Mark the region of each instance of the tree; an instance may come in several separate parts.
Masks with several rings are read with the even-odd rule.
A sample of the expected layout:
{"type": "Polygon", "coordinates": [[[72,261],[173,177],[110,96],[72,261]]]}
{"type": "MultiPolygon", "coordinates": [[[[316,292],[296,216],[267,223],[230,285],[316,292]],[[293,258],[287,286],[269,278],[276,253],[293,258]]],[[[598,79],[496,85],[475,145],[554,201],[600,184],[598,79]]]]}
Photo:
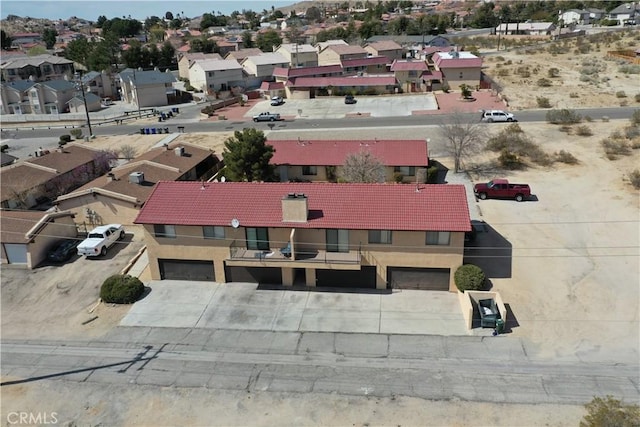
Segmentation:
{"type": "Polygon", "coordinates": [[[383,30],[382,25],[379,20],[369,20],[364,22],[363,22],[358,30],[358,33],[362,39],[366,40],[375,35],[383,34],[383,30]]]}
{"type": "Polygon", "coordinates": [[[64,58],[77,62],[86,66],[88,62],[88,59],[93,47],[85,37],[70,41],[67,45],[64,51],[64,58]]]}
{"type": "Polygon", "coordinates": [[[46,45],[47,50],[48,49],[52,49],[56,42],[56,39],[58,35],[58,32],[54,29],[46,28],[43,32],[42,38],[46,45]]]}
{"type": "Polygon", "coordinates": [[[481,268],[472,264],[464,264],[458,268],[454,274],[454,280],[457,287],[461,292],[468,290],[481,290],[483,289],[486,278],[485,274],[481,268]]]}
{"type": "Polygon", "coordinates": [[[174,61],[175,57],[175,48],[169,42],[165,42],[162,47],[160,51],[160,61],[159,66],[164,67],[168,67],[172,65],[174,61]]]}
{"type": "Polygon", "coordinates": [[[103,28],[104,24],[109,20],[103,15],[102,15],[98,17],[95,26],[98,28],[103,28]]]}
{"type": "Polygon", "coordinates": [[[640,407],[636,404],[625,405],[619,400],[608,395],[604,398],[594,397],[592,401],[584,406],[588,413],[579,424],[580,427],[635,427],[640,425],[640,407]]]}
{"type": "Polygon", "coordinates": [[[384,182],[385,178],[385,167],[381,161],[368,151],[363,150],[361,151],[347,156],[342,171],[341,178],[347,182],[358,183],[373,183],[384,182]]]}
{"type": "Polygon", "coordinates": [[[225,142],[225,148],[223,154],[225,161],[225,176],[232,181],[271,181],[274,177],[274,166],[269,164],[274,152],[274,148],[266,143],[266,138],[263,132],[252,128],[245,128],[242,132],[238,131],[234,131],[234,137],[228,138],[225,142]]]}
{"type": "Polygon", "coordinates": [[[127,144],[125,144],[120,147],[120,153],[121,157],[127,160],[131,160],[131,159],[135,158],[137,150],[135,146],[127,144]]]}
{"type": "Polygon", "coordinates": [[[173,12],[167,11],[165,14],[165,19],[169,21],[173,20],[174,18],[173,14],[171,13],[173,12]]]}
{"type": "Polygon", "coordinates": [[[243,47],[248,49],[249,48],[253,48],[254,44],[251,31],[244,31],[242,34],[242,39],[243,47]]]}
{"type": "Polygon", "coordinates": [[[256,40],[256,46],[264,52],[272,52],[274,47],[282,44],[282,39],[279,35],[278,32],[272,29],[270,29],[265,32],[258,34],[256,40]]]}
{"type": "Polygon", "coordinates": [[[3,49],[7,50],[11,47],[12,41],[11,37],[7,35],[5,31],[4,30],[0,30],[1,37],[0,46],[3,49]]]}
{"type": "Polygon", "coordinates": [[[306,10],[305,14],[305,18],[310,21],[313,22],[321,22],[322,18],[322,14],[319,8],[315,6],[311,6],[306,10]]]}
{"type": "Polygon", "coordinates": [[[454,160],[454,171],[457,173],[462,170],[462,164],[465,159],[478,152],[482,149],[486,136],[486,131],[485,124],[475,121],[459,112],[455,112],[447,116],[439,126],[440,134],[445,141],[445,150],[454,160]]]}

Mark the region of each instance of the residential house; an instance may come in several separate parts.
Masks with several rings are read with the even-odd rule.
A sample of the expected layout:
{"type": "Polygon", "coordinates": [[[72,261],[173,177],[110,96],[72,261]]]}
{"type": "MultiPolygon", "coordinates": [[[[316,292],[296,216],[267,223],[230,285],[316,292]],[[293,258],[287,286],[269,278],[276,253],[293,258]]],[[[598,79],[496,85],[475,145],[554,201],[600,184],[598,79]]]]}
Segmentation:
{"type": "Polygon", "coordinates": [[[168,181],[207,180],[220,168],[221,164],[213,152],[198,146],[179,142],[175,142],[166,146],[154,148],[123,165],[112,169],[108,174],[99,177],[87,183],[76,190],[58,197],[54,202],[60,210],[70,210],[76,213],[76,222],[95,225],[112,223],[131,224],[159,181],[168,181]]]}
{"type": "Polygon", "coordinates": [[[44,45],[42,38],[42,34],[38,33],[14,33],[10,35],[11,39],[11,48],[25,50],[38,45],[44,45]]]}
{"type": "Polygon", "coordinates": [[[227,39],[216,39],[215,37],[210,39],[215,39],[217,46],[221,56],[225,57],[231,52],[236,51],[242,47],[242,41],[235,39],[231,40],[227,39]]]}
{"type": "Polygon", "coordinates": [[[511,22],[509,23],[501,23],[495,30],[495,34],[508,35],[525,35],[542,36],[551,35],[556,28],[556,25],[551,22],[511,22]]]}
{"type": "Polygon", "coordinates": [[[564,25],[583,25],[590,24],[590,13],[588,10],[570,9],[571,10],[563,11],[560,17],[564,25]]]}
{"type": "Polygon", "coordinates": [[[171,72],[161,72],[157,70],[141,71],[128,68],[119,73],[118,76],[120,83],[121,98],[128,103],[135,104],[139,107],[152,107],[169,105],[171,97],[175,96],[175,90],[172,85],[177,81],[171,72]]]}
{"type": "Polygon", "coordinates": [[[0,105],[2,114],[27,114],[31,113],[31,106],[29,100],[28,90],[36,84],[29,80],[17,80],[15,81],[0,83],[0,105]]]}
{"type": "Polygon", "coordinates": [[[189,79],[189,70],[192,64],[197,60],[205,60],[209,59],[214,60],[222,60],[222,56],[217,53],[213,53],[207,54],[200,52],[196,53],[183,53],[178,61],[178,65],[179,77],[185,79],[189,79]]]}
{"type": "Polygon", "coordinates": [[[465,188],[461,185],[429,185],[229,182],[221,183],[159,182],[134,223],[143,225],[149,261],[151,279],[204,280],[223,282],[255,282],[288,286],[369,288],[373,289],[414,288],[457,292],[453,277],[456,270],[464,261],[464,236],[471,228],[465,188]]]}
{"type": "Polygon", "coordinates": [[[81,81],[85,88],[85,92],[94,94],[100,99],[104,98],[117,99],[117,92],[114,81],[110,73],[91,71],[81,76],[81,81]]]}
{"type": "Polygon", "coordinates": [[[386,76],[359,76],[337,77],[298,77],[289,81],[285,86],[287,93],[287,98],[300,99],[305,99],[314,98],[318,91],[330,94],[390,94],[395,93],[398,88],[396,78],[392,75],[386,76]]]}
{"type": "Polygon", "coordinates": [[[364,48],[370,55],[375,56],[383,56],[388,59],[387,63],[391,63],[396,60],[401,60],[404,55],[404,50],[402,46],[396,42],[392,40],[382,40],[365,44],[364,48]]]}
{"type": "MultiPolygon", "coordinates": [[[[241,64],[249,79],[254,78],[260,82],[273,80],[273,73],[275,68],[282,68],[290,66],[288,61],[282,54],[271,52],[273,53],[266,53],[256,56],[250,56],[244,59],[241,64]]],[[[253,84],[248,84],[249,86],[253,86],[253,84]]]]}
{"type": "Polygon", "coordinates": [[[273,51],[280,54],[287,58],[290,68],[309,67],[313,67],[318,66],[318,52],[312,45],[308,44],[287,43],[283,43],[273,51]]]}
{"type": "Polygon", "coordinates": [[[371,57],[354,59],[346,59],[341,63],[343,72],[344,75],[361,74],[383,74],[389,72],[387,66],[388,58],[384,56],[375,56],[371,57]]]}
{"type": "Polygon", "coordinates": [[[73,213],[69,212],[14,211],[0,210],[0,243],[1,249],[0,262],[3,264],[22,265],[29,269],[33,269],[46,260],[48,250],[60,240],[67,238],[77,238],[77,229],[73,219],[73,213]]]}
{"type": "Polygon", "coordinates": [[[244,80],[243,67],[236,60],[197,60],[190,66],[189,75],[190,84],[195,88],[210,93],[214,91],[225,91],[230,89],[234,83],[241,82],[244,80]]]}
{"type": "Polygon", "coordinates": [[[260,93],[263,98],[269,99],[279,96],[284,98],[286,95],[285,87],[283,82],[271,82],[263,81],[259,89],[260,93]]]}
{"type": "Polygon", "coordinates": [[[442,83],[447,85],[453,89],[458,89],[460,85],[465,84],[470,87],[474,88],[480,84],[482,64],[482,59],[469,52],[461,52],[453,51],[451,52],[438,52],[433,55],[434,66],[436,70],[442,73],[442,83]]]}
{"type": "Polygon", "coordinates": [[[69,111],[68,102],[77,94],[78,90],[74,83],[64,80],[51,80],[37,83],[28,89],[27,92],[29,99],[29,107],[32,114],[51,114],[53,115],[69,111]]]}
{"type": "Polygon", "coordinates": [[[37,82],[49,80],[55,80],[72,77],[74,74],[74,69],[73,62],[64,58],[46,54],[33,56],[12,56],[6,59],[2,59],[0,66],[3,81],[8,82],[19,80],[31,80],[37,82]]]}
{"type": "Polygon", "coordinates": [[[422,77],[424,73],[428,72],[428,68],[426,62],[423,60],[416,60],[408,59],[406,60],[396,60],[391,64],[390,68],[399,84],[405,92],[413,92],[426,91],[426,85],[424,85],[422,77]]]}
{"type": "MultiPolygon", "coordinates": [[[[318,54],[323,50],[330,46],[337,45],[348,46],[348,43],[343,40],[339,39],[332,39],[334,40],[329,40],[322,42],[320,42],[316,43],[315,47],[318,53],[318,54]]],[[[323,64],[318,64],[321,65],[323,64]]]]}
{"type": "Polygon", "coordinates": [[[246,58],[250,56],[255,56],[263,54],[264,52],[257,48],[243,48],[245,49],[240,49],[236,51],[232,51],[227,54],[223,59],[232,60],[236,60],[239,64],[246,58]]]}
{"type": "Polygon", "coordinates": [[[320,66],[337,64],[341,64],[344,60],[357,59],[362,59],[368,57],[368,52],[360,46],[344,45],[336,44],[338,45],[329,45],[318,53],[318,63],[320,66]]]}
{"type": "Polygon", "coordinates": [[[290,80],[300,77],[323,77],[340,76],[344,73],[341,65],[329,65],[327,66],[293,68],[274,68],[273,75],[277,82],[285,83],[290,80]]]}
{"type": "Polygon", "coordinates": [[[102,110],[102,99],[93,93],[89,92],[84,94],[84,98],[82,94],[76,94],[72,99],[67,102],[69,112],[80,112],[84,113],[86,111],[93,112],[102,110]]]}
{"type": "Polygon", "coordinates": [[[110,158],[105,152],[74,143],[70,143],[59,149],[52,152],[46,153],[39,149],[34,152],[35,156],[17,164],[5,167],[0,170],[0,207],[9,209],[22,208],[30,209],[45,200],[52,200],[59,196],[75,189],[105,172],[110,166],[110,158]]]}
{"type": "Polygon", "coordinates": [[[437,35],[377,35],[371,37],[366,40],[367,43],[372,43],[391,40],[404,47],[414,46],[415,45],[439,47],[450,47],[451,43],[445,36],[437,35]]]}
{"type": "Polygon", "coordinates": [[[607,15],[608,19],[617,21],[619,25],[623,25],[627,22],[632,21],[636,22],[640,21],[640,3],[636,2],[632,2],[623,4],[611,10],[607,15]]]}
{"type": "Polygon", "coordinates": [[[428,162],[427,144],[425,140],[323,140],[274,140],[268,139],[267,144],[274,147],[275,152],[269,163],[275,166],[281,182],[293,181],[334,182],[343,175],[343,168],[347,158],[351,155],[363,152],[369,153],[385,166],[383,182],[396,182],[400,180],[413,183],[419,182],[424,183],[426,179],[426,170],[428,162]]]}

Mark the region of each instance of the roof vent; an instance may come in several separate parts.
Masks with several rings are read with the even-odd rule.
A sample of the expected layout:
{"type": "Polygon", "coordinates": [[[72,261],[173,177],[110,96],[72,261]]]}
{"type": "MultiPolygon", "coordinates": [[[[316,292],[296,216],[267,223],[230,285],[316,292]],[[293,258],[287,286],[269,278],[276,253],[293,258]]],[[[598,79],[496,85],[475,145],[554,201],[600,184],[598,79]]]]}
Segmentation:
{"type": "Polygon", "coordinates": [[[181,147],[176,147],[174,150],[175,155],[180,157],[183,156],[184,156],[184,147],[180,146],[181,147]]]}
{"type": "Polygon", "coordinates": [[[131,183],[138,184],[140,185],[144,183],[144,173],[142,172],[132,172],[129,176],[129,182],[131,183]]]}
{"type": "Polygon", "coordinates": [[[110,182],[116,180],[115,175],[114,173],[110,172],[108,173],[107,174],[107,181],[110,182]]]}

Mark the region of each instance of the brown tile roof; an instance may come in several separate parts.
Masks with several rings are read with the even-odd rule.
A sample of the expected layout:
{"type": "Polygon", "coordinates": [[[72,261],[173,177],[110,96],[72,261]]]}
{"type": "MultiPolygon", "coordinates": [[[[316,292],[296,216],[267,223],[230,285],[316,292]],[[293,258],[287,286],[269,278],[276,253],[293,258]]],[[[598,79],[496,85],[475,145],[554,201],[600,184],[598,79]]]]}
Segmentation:
{"type": "Polygon", "coordinates": [[[142,154],[132,161],[135,162],[147,160],[156,163],[177,168],[180,172],[185,173],[197,165],[211,155],[212,151],[198,147],[195,145],[175,142],[166,147],[162,147],[154,148],[142,154]],[[178,147],[184,147],[184,156],[177,156],[173,150],[178,147]]]}
{"type": "Polygon", "coordinates": [[[73,216],[73,213],[69,211],[57,212],[27,211],[14,211],[0,210],[0,241],[3,243],[27,243],[41,231],[43,226],[56,218],[67,216],[73,216]],[[31,231],[29,236],[26,234],[31,231]]]}
{"type": "Polygon", "coordinates": [[[339,55],[354,54],[362,54],[366,56],[369,53],[365,49],[360,46],[346,45],[330,45],[325,49],[330,49],[339,54],[339,55]]]}
{"type": "Polygon", "coordinates": [[[392,40],[384,40],[382,41],[378,41],[369,43],[366,45],[374,49],[379,52],[382,51],[395,50],[399,50],[404,49],[399,44],[392,40]]]}

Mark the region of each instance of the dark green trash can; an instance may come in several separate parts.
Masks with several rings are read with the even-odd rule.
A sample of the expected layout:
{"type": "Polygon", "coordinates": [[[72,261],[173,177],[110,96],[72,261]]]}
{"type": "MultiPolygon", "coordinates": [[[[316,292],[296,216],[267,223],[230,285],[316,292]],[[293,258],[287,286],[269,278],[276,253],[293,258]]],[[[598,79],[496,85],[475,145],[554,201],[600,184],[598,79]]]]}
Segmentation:
{"type": "Polygon", "coordinates": [[[504,331],[505,324],[503,319],[497,319],[496,321],[496,325],[495,329],[497,333],[498,334],[502,334],[504,331]]]}

